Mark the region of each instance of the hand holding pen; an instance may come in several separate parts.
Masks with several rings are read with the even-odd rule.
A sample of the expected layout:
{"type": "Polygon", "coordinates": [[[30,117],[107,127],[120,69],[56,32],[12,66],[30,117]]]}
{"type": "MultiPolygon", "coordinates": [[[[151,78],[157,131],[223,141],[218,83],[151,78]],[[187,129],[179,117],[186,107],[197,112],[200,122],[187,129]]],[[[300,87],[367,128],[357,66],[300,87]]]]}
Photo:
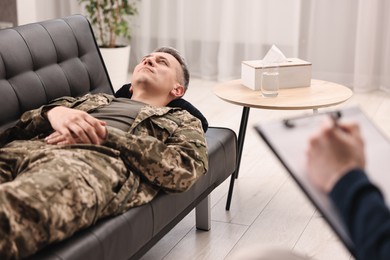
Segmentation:
{"type": "Polygon", "coordinates": [[[307,161],[306,166],[309,177],[315,185],[325,192],[330,192],[336,182],[346,173],[350,170],[356,168],[364,169],[365,165],[364,146],[364,142],[361,135],[359,125],[355,123],[343,123],[339,122],[340,116],[330,114],[330,120],[326,121],[318,132],[310,138],[306,154],[307,161]]]}

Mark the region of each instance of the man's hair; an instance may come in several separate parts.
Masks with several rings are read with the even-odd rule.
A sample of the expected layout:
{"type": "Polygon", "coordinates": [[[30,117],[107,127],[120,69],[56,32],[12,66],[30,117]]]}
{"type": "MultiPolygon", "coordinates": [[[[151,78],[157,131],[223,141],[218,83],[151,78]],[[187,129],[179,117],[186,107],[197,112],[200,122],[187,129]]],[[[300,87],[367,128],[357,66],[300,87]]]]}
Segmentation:
{"type": "Polygon", "coordinates": [[[182,70],[182,82],[184,86],[185,92],[187,89],[189,84],[190,76],[188,68],[184,58],[177,50],[171,47],[160,47],[156,49],[152,52],[162,52],[167,53],[171,55],[180,63],[182,70]]]}

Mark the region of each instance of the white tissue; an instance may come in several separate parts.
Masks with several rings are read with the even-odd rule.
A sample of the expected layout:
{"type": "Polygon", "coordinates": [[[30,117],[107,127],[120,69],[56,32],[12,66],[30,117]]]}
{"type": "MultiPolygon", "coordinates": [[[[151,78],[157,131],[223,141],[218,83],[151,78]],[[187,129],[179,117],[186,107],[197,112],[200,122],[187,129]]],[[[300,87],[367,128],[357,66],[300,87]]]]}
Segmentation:
{"type": "Polygon", "coordinates": [[[267,64],[274,63],[282,63],[287,61],[287,59],[280,49],[274,45],[272,45],[272,46],[264,57],[262,61],[262,62],[267,64]]]}

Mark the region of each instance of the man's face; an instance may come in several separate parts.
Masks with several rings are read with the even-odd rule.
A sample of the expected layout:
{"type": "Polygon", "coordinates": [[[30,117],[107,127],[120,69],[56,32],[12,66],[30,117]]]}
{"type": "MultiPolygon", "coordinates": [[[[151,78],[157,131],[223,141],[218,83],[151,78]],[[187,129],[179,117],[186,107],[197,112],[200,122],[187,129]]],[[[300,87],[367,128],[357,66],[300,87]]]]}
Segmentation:
{"type": "Polygon", "coordinates": [[[169,95],[170,92],[179,85],[181,85],[178,80],[180,74],[181,68],[180,63],[171,55],[167,53],[161,52],[156,52],[148,55],[144,57],[140,63],[135,67],[132,77],[132,81],[133,91],[140,91],[145,90],[148,94],[156,96],[161,96],[163,98],[169,95]]]}

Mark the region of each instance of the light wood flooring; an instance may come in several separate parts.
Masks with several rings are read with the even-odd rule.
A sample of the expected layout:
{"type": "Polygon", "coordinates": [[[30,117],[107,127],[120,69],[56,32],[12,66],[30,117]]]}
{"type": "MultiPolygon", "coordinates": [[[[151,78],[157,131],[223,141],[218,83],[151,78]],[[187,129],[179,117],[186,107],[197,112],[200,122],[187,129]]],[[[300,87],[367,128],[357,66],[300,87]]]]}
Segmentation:
{"type": "MultiPolygon", "coordinates": [[[[142,260],[171,259],[206,259],[213,260],[224,259],[240,250],[245,250],[252,247],[277,247],[288,248],[319,260],[336,260],[353,259],[320,215],[315,209],[253,129],[255,123],[278,119],[310,112],[312,111],[279,111],[255,109],[251,109],[243,152],[239,177],[236,182],[230,211],[225,211],[225,207],[229,183],[229,179],[212,192],[211,197],[212,210],[211,214],[212,222],[211,230],[207,232],[196,230],[194,210],[187,216],[143,257],[142,260]]],[[[194,104],[207,118],[210,126],[223,126],[228,127],[238,132],[242,108],[221,100],[213,94],[213,88],[217,82],[197,79],[193,79],[185,98],[194,104]]],[[[380,91],[362,94],[354,94],[352,98],[343,104],[332,108],[359,105],[390,138],[390,94],[380,91]]],[[[320,112],[327,109],[319,109],[320,112]]]]}

